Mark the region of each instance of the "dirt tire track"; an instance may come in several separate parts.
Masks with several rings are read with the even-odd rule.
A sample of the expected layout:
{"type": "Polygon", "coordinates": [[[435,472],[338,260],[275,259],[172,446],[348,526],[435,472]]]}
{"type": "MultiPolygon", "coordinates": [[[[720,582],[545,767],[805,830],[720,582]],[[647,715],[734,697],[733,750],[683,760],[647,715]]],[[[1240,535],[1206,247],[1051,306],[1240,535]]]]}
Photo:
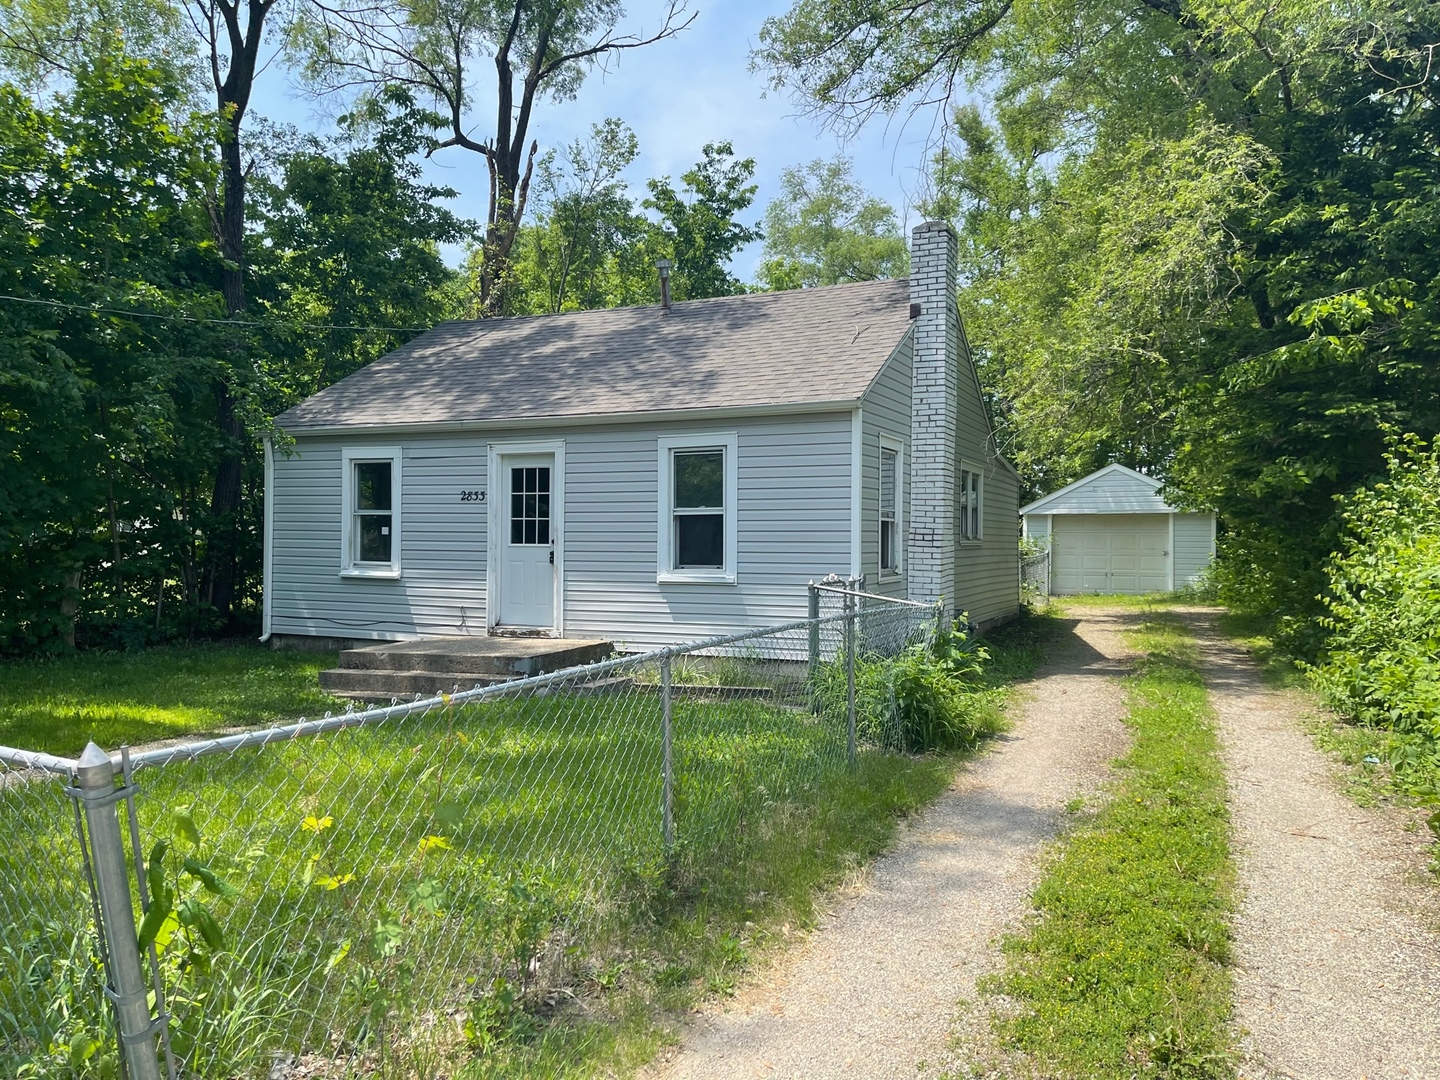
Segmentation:
{"type": "Polygon", "coordinates": [[[1440,947],[1434,883],[1423,880],[1424,834],[1405,831],[1406,811],[1359,807],[1337,790],[1336,770],[1303,729],[1307,706],[1300,694],[1266,688],[1250,655],[1218,633],[1213,610],[1183,609],[1201,649],[1202,668],[1218,722],[1229,779],[1231,811],[1242,896],[1234,931],[1238,1022],[1243,1032],[1244,1080],[1415,1080],[1440,1077],[1440,947]]]}
{"type": "Polygon", "coordinates": [[[1128,747],[1120,682],[1132,655],[1119,634],[1138,618],[1135,612],[1083,609],[1014,710],[1014,730],[959,776],[950,790],[903,832],[895,849],[877,861],[863,891],[838,905],[833,917],[756,984],[692,1024],[677,1052],[645,1074],[662,1080],[730,1080],[736,1078],[914,1077],[924,1064],[940,1065],[957,1000],[974,998],[976,978],[1000,966],[997,938],[1025,917],[1044,845],[1064,826],[1066,801],[1103,783],[1111,760],[1128,747]]]}

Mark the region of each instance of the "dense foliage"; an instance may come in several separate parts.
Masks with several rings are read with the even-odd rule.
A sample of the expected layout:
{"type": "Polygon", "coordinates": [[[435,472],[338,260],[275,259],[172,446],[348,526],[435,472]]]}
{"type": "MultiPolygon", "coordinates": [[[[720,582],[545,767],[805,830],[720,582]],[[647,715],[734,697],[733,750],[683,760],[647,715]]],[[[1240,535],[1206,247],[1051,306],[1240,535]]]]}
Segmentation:
{"type": "Polygon", "coordinates": [[[1323,623],[1329,634],[1325,658],[1311,673],[1316,684],[1341,714],[1393,734],[1389,760],[1405,786],[1421,794],[1440,798],[1440,618],[1440,451],[1424,449],[1412,440],[1390,454],[1388,478],[1344,501],[1342,549],[1327,566],[1328,582],[1323,623]]]}
{"type": "Polygon", "coordinates": [[[6,83],[0,94],[0,449],[7,475],[0,496],[0,652],[46,651],[64,645],[132,645],[243,626],[254,617],[260,574],[260,446],[271,416],[431,324],[443,311],[441,291],[454,275],[439,260],[435,245],[463,236],[465,226],[441,206],[447,192],[418,184],[418,170],[406,158],[417,136],[379,114],[333,143],[277,136],[266,168],[250,177],[261,208],[252,218],[249,310],[232,318],[223,293],[224,263],[211,224],[218,165],[207,150],[216,138],[213,117],[187,109],[183,92],[163,67],[124,52],[116,42],[73,69],[66,89],[37,99],[6,83]],[[215,477],[234,453],[242,459],[238,510],[214,500],[215,477]],[[230,610],[216,600],[217,562],[224,562],[236,587],[230,610]],[[239,421],[239,435],[218,416],[226,400],[239,421]]]}
{"type": "Polygon", "coordinates": [[[766,23],[759,60],[779,83],[844,124],[921,101],[955,101],[967,86],[979,104],[958,109],[935,167],[933,211],[961,224],[964,312],[1006,445],[1035,493],[1050,490],[1112,460],[1161,473],[1182,504],[1217,508],[1227,531],[1219,584],[1230,603],[1273,619],[1292,647],[1313,652],[1323,563],[1339,539],[1335,498],[1379,477],[1387,427],[1431,437],[1440,425],[1440,367],[1436,354],[1440,256],[1433,244],[1440,131],[1431,48],[1440,34],[1433,6],[1388,0],[1338,7],[1313,0],[1080,0],[1058,5],[1012,0],[896,6],[876,0],[798,0],[788,14],[766,23]]]}

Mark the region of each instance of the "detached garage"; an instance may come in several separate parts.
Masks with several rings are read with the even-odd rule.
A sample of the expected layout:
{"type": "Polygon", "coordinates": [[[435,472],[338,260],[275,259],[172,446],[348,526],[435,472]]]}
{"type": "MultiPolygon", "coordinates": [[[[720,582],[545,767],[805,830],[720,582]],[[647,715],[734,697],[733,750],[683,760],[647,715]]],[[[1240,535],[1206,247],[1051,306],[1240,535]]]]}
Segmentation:
{"type": "Polygon", "coordinates": [[[1139,593],[1171,591],[1196,581],[1215,556],[1215,514],[1180,512],[1160,498],[1161,482],[1115,463],[1089,475],[1021,509],[1024,537],[1048,544],[1050,552],[1050,593],[1058,595],[1085,593],[1139,593]]]}

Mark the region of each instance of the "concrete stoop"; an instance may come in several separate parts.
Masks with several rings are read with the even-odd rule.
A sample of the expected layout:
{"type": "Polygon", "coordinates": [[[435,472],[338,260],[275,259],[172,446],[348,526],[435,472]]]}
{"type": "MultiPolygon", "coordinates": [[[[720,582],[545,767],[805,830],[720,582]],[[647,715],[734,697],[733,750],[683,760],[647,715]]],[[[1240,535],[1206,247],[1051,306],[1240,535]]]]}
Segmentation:
{"type": "Polygon", "coordinates": [[[320,672],[319,686],[329,694],[365,702],[382,702],[461,691],[596,662],[614,654],[613,644],[607,640],[492,637],[455,637],[380,644],[341,651],[338,668],[320,672]]]}

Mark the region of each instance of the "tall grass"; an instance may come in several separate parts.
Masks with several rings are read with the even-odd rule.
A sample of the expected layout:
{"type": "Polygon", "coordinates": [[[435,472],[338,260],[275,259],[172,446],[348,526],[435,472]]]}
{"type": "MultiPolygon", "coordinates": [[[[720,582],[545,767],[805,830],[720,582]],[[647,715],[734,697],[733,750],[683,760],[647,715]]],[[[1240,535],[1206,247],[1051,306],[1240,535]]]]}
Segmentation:
{"type": "Polygon", "coordinates": [[[1116,762],[1117,779],[1101,806],[1058,846],[1032,898],[1037,914],[1024,930],[1004,940],[1005,968],[987,987],[1009,999],[995,1026],[1003,1044],[1022,1055],[1038,1075],[1079,1080],[1130,1080],[1142,1077],[1224,1080],[1233,1077],[1229,919],[1233,909],[1234,869],[1230,854],[1225,781],[1215,730],[1189,636],[1177,619],[1151,611],[1134,641],[1147,653],[1130,679],[1127,722],[1135,738],[1131,751],[1116,762]]]}

